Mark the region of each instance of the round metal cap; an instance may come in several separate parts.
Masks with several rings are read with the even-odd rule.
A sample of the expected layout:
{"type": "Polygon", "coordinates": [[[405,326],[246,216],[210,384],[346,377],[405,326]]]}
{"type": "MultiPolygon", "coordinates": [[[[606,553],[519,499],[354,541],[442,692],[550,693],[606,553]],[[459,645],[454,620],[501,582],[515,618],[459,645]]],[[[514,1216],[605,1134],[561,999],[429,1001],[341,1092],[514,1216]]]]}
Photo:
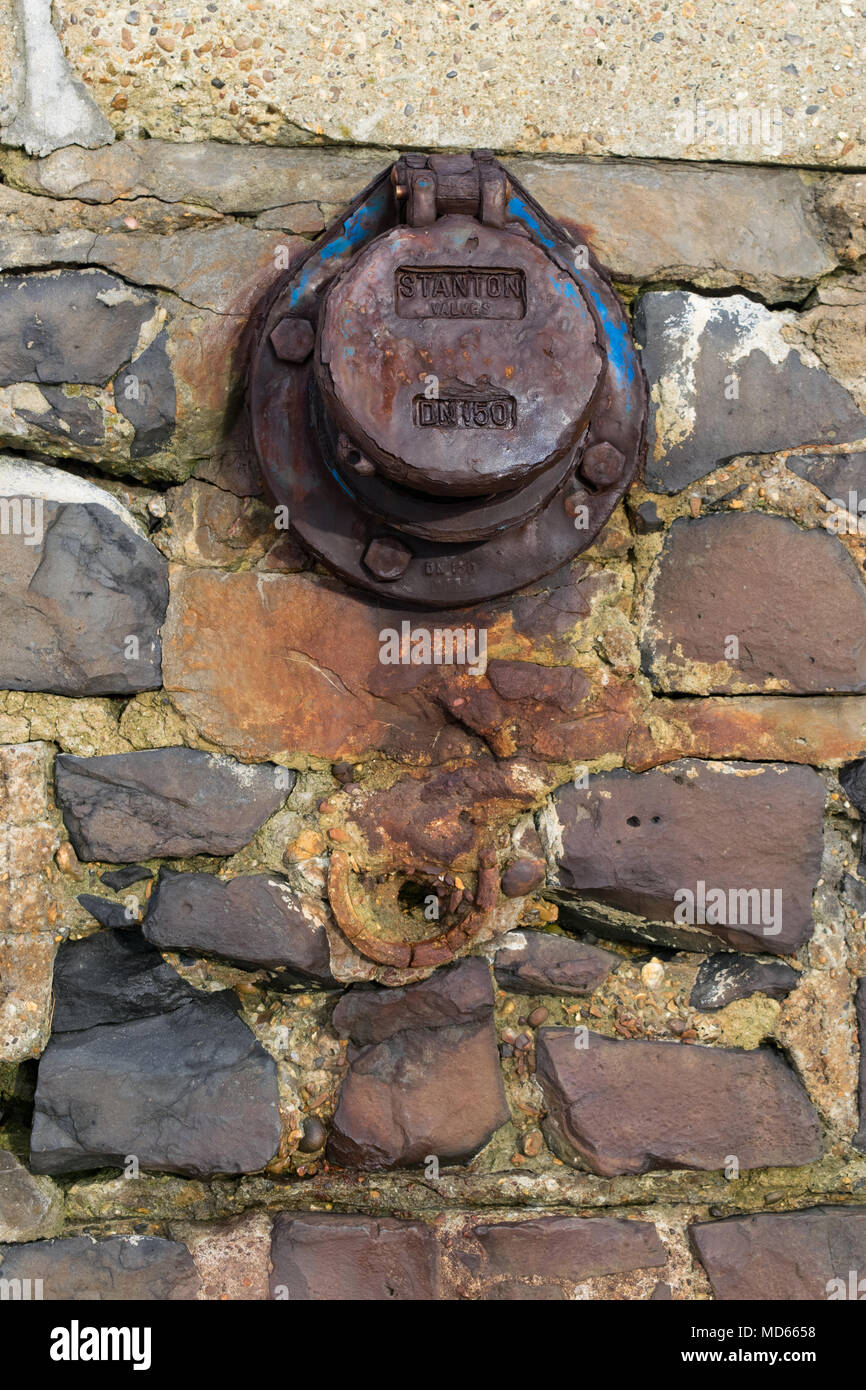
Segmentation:
{"type": "Polygon", "coordinates": [[[320,320],[315,359],[316,378],[328,412],[382,477],[422,493],[454,497],[486,496],[522,487],[572,450],[587,424],[605,365],[593,318],[575,280],[526,237],[483,224],[468,216],[450,215],[427,227],[399,226],[374,240],[330,287],[320,320]]]}

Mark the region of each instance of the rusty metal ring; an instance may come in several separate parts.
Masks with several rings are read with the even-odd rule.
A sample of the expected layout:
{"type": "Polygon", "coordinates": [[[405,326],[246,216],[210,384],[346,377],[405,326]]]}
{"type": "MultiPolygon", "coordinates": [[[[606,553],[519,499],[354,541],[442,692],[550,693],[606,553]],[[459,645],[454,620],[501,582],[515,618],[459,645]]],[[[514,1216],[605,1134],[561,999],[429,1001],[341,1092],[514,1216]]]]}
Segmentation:
{"type": "MultiPolygon", "coordinates": [[[[363,874],[354,870],[351,859],[345,851],[335,850],[331,854],[328,885],[328,894],[334,916],[343,934],[362,955],[380,964],[407,969],[432,967],[450,963],[483,931],[499,899],[500,877],[495,851],[484,848],[480,853],[474,905],[463,919],[422,939],[387,940],[373,934],[366,922],[363,907],[358,901],[357,885],[361,884],[363,874]]],[[[430,876],[423,865],[401,866],[403,880],[430,876]]]]}

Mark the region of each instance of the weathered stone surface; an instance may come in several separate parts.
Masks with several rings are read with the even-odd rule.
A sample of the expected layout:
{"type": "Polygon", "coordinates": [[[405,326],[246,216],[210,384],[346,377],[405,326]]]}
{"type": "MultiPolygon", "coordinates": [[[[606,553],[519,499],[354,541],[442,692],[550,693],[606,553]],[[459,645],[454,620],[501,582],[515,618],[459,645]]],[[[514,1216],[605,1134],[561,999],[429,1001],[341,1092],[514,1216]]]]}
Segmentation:
{"type": "Polygon", "coordinates": [[[282,1212],[275,1217],[272,1239],[270,1289],[272,1298],[293,1301],[428,1301],[439,1296],[438,1256],[434,1232],[421,1222],[362,1216],[323,1214],[293,1215],[282,1212]]]}
{"type": "Polygon", "coordinates": [[[264,821],[283,804],[297,774],[270,765],[246,766],[225,757],[179,746],[92,758],[60,754],[56,761],[56,794],[74,847],[80,859],[124,863],[144,858],[230,854],[244,847],[264,821]]]}
{"type": "Polygon", "coordinates": [[[812,208],[813,192],[799,172],[714,165],[699,167],[679,163],[583,162],[514,159],[506,162],[542,206],[555,217],[576,223],[597,257],[619,281],[683,280],[709,289],[740,286],[771,301],[793,298],[816,278],[832,269],[837,258],[822,238],[822,227],[812,208]]]}
{"type": "Polygon", "coordinates": [[[856,1025],[851,975],[844,964],[834,965],[824,952],[815,954],[824,968],[804,969],[796,988],[782,1002],[774,1027],[774,1037],[802,1078],[810,1099],[827,1124],[829,1135],[846,1143],[857,1128],[857,1103],[858,1075],[854,1044],[856,1025]]]}
{"type": "Polygon", "coordinates": [[[858,982],[856,994],[856,1003],[858,1034],[860,1046],[859,1100],[859,1130],[853,1141],[857,1148],[866,1151],[866,978],[861,978],[858,982]]]}
{"type": "Polygon", "coordinates": [[[799,476],[817,487],[829,498],[837,501],[847,508],[850,492],[855,492],[862,501],[866,479],[866,452],[861,451],[835,455],[790,455],[786,461],[786,467],[799,476]]]}
{"type": "Polygon", "coordinates": [[[762,1047],[751,1052],[659,1042],[615,1040],[590,1032],[587,1047],[577,1046],[573,1029],[541,1028],[537,1036],[537,1077],[549,1109],[543,1127],[550,1146],[566,1161],[580,1161],[599,1175],[635,1174],[658,1168],[722,1169],[733,1155],[742,1169],[810,1163],[820,1157],[822,1149],[819,1121],[798,1078],[778,1053],[762,1047]]]}
{"type": "Polygon", "coordinates": [[[488,968],[482,960],[471,959],[441,970],[422,983],[392,990],[350,991],[336,1006],[333,1025],[341,1036],[351,1038],[350,1069],[342,1087],[327,1151],[329,1160],[342,1166],[369,1169],[414,1166],[432,1154],[442,1162],[464,1161],[473,1155],[509,1117],[501,1075],[493,1021],[493,991],[488,968]]]}
{"type": "Polygon", "coordinates": [[[813,769],[781,764],[709,763],[686,760],[638,775],[617,770],[590,777],[586,790],[568,784],[557,791],[542,824],[556,867],[557,898],[607,922],[611,908],[679,926],[685,949],[694,949],[687,928],[738,947],[786,955],[812,933],[812,893],[821,868],[824,785],[813,769]],[[699,921],[702,884],[710,920],[699,921]],[[724,901],[710,899],[711,890],[720,890],[724,901]]]}
{"type": "Polygon", "coordinates": [[[239,498],[221,488],[196,480],[190,480],[181,487],[169,490],[166,495],[167,515],[157,534],[156,543],[170,560],[192,566],[235,568],[242,564],[246,567],[260,561],[285,533],[275,531],[273,510],[255,497],[239,498]]]}
{"type": "Polygon", "coordinates": [[[38,932],[39,923],[35,923],[37,930],[32,935],[18,934],[0,940],[0,1055],[6,1061],[20,1061],[39,1055],[47,1041],[50,1025],[52,964],[56,947],[54,936],[51,932],[38,932]]]}
{"type": "Polygon", "coordinates": [[[282,967],[294,978],[333,986],[327,935],[320,901],[294,893],[287,879],[275,874],[241,875],[224,881],[211,874],[178,873],[163,869],[149,903],[143,929],[145,937],[157,947],[215,954],[253,966],[282,967]]]}
{"type": "Polygon", "coordinates": [[[134,365],[116,376],[114,388],[114,401],[117,408],[133,427],[134,435],[129,447],[131,459],[146,458],[167,444],[174,432],[177,402],[176,391],[167,349],[169,335],[163,330],[135,360],[134,365]]]}
{"type": "Polygon", "coordinates": [[[793,346],[799,319],[792,311],[772,311],[744,297],[710,298],[677,290],[646,294],[640,299],[635,316],[635,336],[641,348],[651,396],[646,482],[655,492],[678,492],[729,459],[742,454],[762,454],[809,444],[841,444],[866,438],[866,419],[851,393],[825,369],[813,352],[793,346]]]}
{"type": "MultiPolygon", "coordinates": [[[[859,759],[842,768],[839,773],[839,781],[847,797],[860,814],[862,821],[866,821],[866,759],[859,759]]],[[[859,870],[862,874],[866,868],[866,837],[861,833],[859,870]]]]}
{"type": "MultiPolygon", "coordinates": [[[[28,1241],[53,1234],[60,1224],[62,1204],[58,1190],[46,1179],[32,1176],[9,1150],[0,1148],[0,1242],[28,1241]]],[[[0,1278],[4,1272],[0,1267],[0,1278]]]]}
{"type": "Polygon", "coordinates": [[[479,1272],[487,1276],[516,1276],[564,1279],[575,1282],[591,1277],[666,1265],[666,1254],[654,1226],[648,1222],[590,1217],[551,1216],[538,1219],[476,1225],[471,1235],[482,1247],[484,1264],[479,1272]]]}
{"type": "Polygon", "coordinates": [[[197,1176],[260,1170],[275,1154],[280,1135],[276,1066],[237,1014],[238,998],[232,991],[203,995],[184,982],[135,929],[104,932],[61,948],[55,970],[55,1006],[52,1038],[40,1062],[31,1143],[31,1163],[37,1173],[59,1173],[122,1165],[133,1154],[143,1169],[166,1170],[197,1176]]]}
{"type": "Polygon", "coordinates": [[[41,1280],[44,1301],[180,1301],[197,1299],[200,1287],[200,1279],[187,1247],[176,1242],[153,1236],[115,1236],[100,1240],[84,1235],[13,1246],[0,1246],[0,1278],[32,1281],[41,1280]]]}
{"type": "Polygon", "coordinates": [[[866,754],[866,697],[729,696],[696,698],[655,699],[648,708],[645,724],[638,726],[628,737],[626,765],[638,772],[685,756],[712,760],[739,759],[832,765],[866,754]]]}
{"type": "Polygon", "coordinates": [[[711,956],[701,964],[689,1000],[691,1007],[701,1011],[716,1010],[724,1007],[735,999],[744,998],[759,992],[771,998],[781,999],[796,988],[800,977],[798,972],[781,961],[763,962],[736,953],[724,953],[711,956]]]}
{"type": "Polygon", "coordinates": [[[269,1297],[268,1276],[271,1240],[271,1219],[266,1211],[251,1210],[237,1217],[203,1225],[183,1223],[172,1224],[171,1233],[188,1247],[201,1279],[200,1299],[205,1300],[264,1301],[269,1297]]]}
{"type": "Polygon", "coordinates": [[[16,690],[45,691],[65,695],[125,694],[161,687],[161,628],[168,601],[167,564],[128,511],[100,488],[43,465],[0,457],[0,495],[7,523],[0,530],[0,686],[16,690]]]}
{"type": "Polygon", "coordinates": [[[50,271],[31,275],[8,275],[0,277],[0,323],[0,385],[17,382],[105,384],[134,353],[143,327],[157,312],[153,297],[133,290],[121,280],[99,269],[50,271]]]}
{"type": "Polygon", "coordinates": [[[866,588],[854,562],[839,540],[823,530],[804,531],[788,519],[758,512],[678,520],[671,528],[650,582],[648,604],[641,637],[643,666],[657,691],[699,694],[783,691],[794,693],[857,692],[866,689],[866,588]]]}
{"type": "Polygon", "coordinates": [[[690,1229],[692,1241],[707,1273],[716,1299],[744,1301],[817,1301],[862,1298],[861,1272],[866,1266],[866,1208],[849,1206],[812,1207],[799,1211],[742,1216],[710,1223],[696,1222],[690,1229]]]}
{"type": "Polygon", "coordinates": [[[497,951],[494,960],[494,972],[497,983],[504,989],[523,994],[552,993],[573,996],[590,994],[621,961],[615,954],[559,934],[527,930],[510,934],[497,951]]]}
{"type": "Polygon", "coordinates": [[[110,143],[114,138],[111,125],[99,109],[88,89],[68,63],[56,31],[52,26],[52,0],[16,0],[12,13],[11,34],[6,20],[6,37],[13,49],[10,87],[5,88],[0,109],[0,140],[7,145],[23,146],[28,154],[45,155],[63,146],[76,145],[90,148],[110,143]]]}

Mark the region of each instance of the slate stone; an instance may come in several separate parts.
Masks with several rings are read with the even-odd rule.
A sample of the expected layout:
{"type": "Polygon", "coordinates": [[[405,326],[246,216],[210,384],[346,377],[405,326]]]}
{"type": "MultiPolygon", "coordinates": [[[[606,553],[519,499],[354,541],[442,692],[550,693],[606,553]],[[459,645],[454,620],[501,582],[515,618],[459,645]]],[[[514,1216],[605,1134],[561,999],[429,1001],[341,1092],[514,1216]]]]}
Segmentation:
{"type": "MultiPolygon", "coordinates": [[[[847,798],[860,814],[861,820],[866,822],[866,760],[858,760],[841,768],[838,775],[840,784],[847,798]]],[[[859,872],[866,873],[866,837],[861,833],[859,872]]]]}
{"type": "Polygon", "coordinates": [[[175,385],[167,350],[168,335],[164,329],[145,350],[122,372],[116,376],[114,386],[114,400],[118,410],[133,426],[135,432],[130,448],[130,459],[146,457],[156,452],[166,444],[174,432],[177,402],[175,385]]]}
{"type": "Polygon", "coordinates": [[[527,930],[510,934],[496,953],[494,960],[494,972],[497,983],[501,988],[522,994],[551,993],[573,996],[589,995],[621,961],[620,956],[563,935],[527,930]]]}
{"type": "Polygon", "coordinates": [[[822,529],[804,530],[788,519],[757,512],[713,514],[696,519],[678,519],[671,527],[650,581],[648,605],[640,638],[643,669],[656,691],[699,694],[860,692],[866,689],[866,587],[857,566],[838,538],[822,529]]]}
{"type": "Polygon", "coordinates": [[[31,1165],[37,1173],[65,1173],[121,1165],[134,1154],[143,1170],[169,1171],[197,1177],[258,1171],[274,1156],[280,1137],[276,1065],[237,1014],[238,1000],[233,991],[202,994],[184,982],[135,928],[104,933],[60,947],[55,970],[55,1007],[52,1036],[39,1064],[31,1145],[31,1165]]]}
{"type": "Polygon", "coordinates": [[[114,1236],[99,1240],[85,1235],[14,1245],[0,1245],[0,1279],[30,1280],[34,1297],[37,1280],[41,1280],[41,1297],[46,1301],[189,1301],[197,1298],[202,1283],[187,1247],[173,1240],[149,1236],[114,1236]]]}
{"type": "Polygon", "coordinates": [[[592,1172],[607,1177],[671,1168],[722,1170],[732,1154],[742,1169],[803,1164],[817,1160],[822,1154],[820,1123],[799,1079],[779,1053],[765,1047],[749,1051],[675,1043],[612,1039],[591,1032],[584,1048],[573,1029],[548,1027],[537,1032],[537,1079],[548,1110],[543,1126],[547,1141],[562,1160],[587,1166],[592,1172]]]}
{"type": "Polygon", "coordinates": [[[575,1282],[588,1278],[665,1265],[667,1256],[653,1223],[601,1217],[548,1216],[536,1219],[477,1225],[470,1234],[480,1244],[484,1256],[480,1271],[484,1275],[560,1278],[575,1282]]]}
{"type": "Polygon", "coordinates": [[[53,385],[65,383],[105,385],[134,353],[142,326],[153,317],[158,304],[151,296],[130,288],[124,281],[104,271],[87,269],[0,275],[0,387],[22,381],[53,385]]]}
{"type": "Polygon", "coordinates": [[[422,1222],[348,1215],[279,1213],[274,1220],[271,1249],[272,1271],[270,1278],[271,1298],[296,1301],[431,1301],[439,1298],[437,1246],[433,1231],[422,1222]]]}
{"type": "Polygon", "coordinates": [[[734,1000],[746,997],[759,992],[771,998],[781,999],[797,987],[800,973],[781,961],[761,962],[750,957],[733,953],[719,953],[710,957],[701,964],[689,1000],[690,1006],[703,1012],[722,1008],[734,1000]]]}
{"type": "Polygon", "coordinates": [[[782,332],[798,319],[791,311],[772,311],[741,295],[717,298],[676,290],[644,294],[637,303],[634,328],[651,392],[646,484],[652,491],[677,493],[736,455],[769,453],[810,444],[830,445],[857,441],[866,435],[866,418],[849,392],[822,367],[809,365],[782,332]]]}
{"type": "Polygon", "coordinates": [[[133,916],[128,915],[127,904],[89,894],[80,894],[77,899],[85,909],[92,916],[105,928],[122,928],[128,926],[137,919],[133,916]]]}
{"type": "Polygon", "coordinates": [[[0,460],[0,501],[4,523],[0,528],[0,687],[75,696],[110,694],[123,695],[161,687],[161,629],[168,602],[168,569],[165,559],[123,508],[98,487],[71,479],[57,470],[0,460]]]}
{"type": "Polygon", "coordinates": [[[221,956],[255,967],[283,968],[295,978],[333,987],[336,983],[330,969],[330,950],[320,904],[293,891],[287,879],[277,874],[241,875],[225,881],[207,873],[179,873],[164,869],[152,894],[143,928],[145,937],[156,946],[221,956]]]}
{"type": "Polygon", "coordinates": [[[45,412],[19,407],[17,413],[26,421],[36,425],[43,431],[65,441],[70,440],[87,448],[94,448],[104,441],[105,429],[103,411],[98,403],[85,396],[68,396],[61,388],[40,385],[40,393],[50,408],[45,412]]]}
{"type": "Polygon", "coordinates": [[[866,916],[866,882],[847,873],[843,875],[842,890],[845,897],[860,915],[866,916]]]}
{"type": "Polygon", "coordinates": [[[856,1005],[859,1045],[860,1043],[859,1077],[859,1129],[852,1142],[856,1148],[866,1152],[866,977],[861,977],[858,982],[855,999],[856,1005]]]}
{"type": "Polygon", "coordinates": [[[153,871],[142,865],[134,864],[115,870],[109,871],[99,875],[100,881],[113,891],[118,892],[139,882],[152,879],[154,876],[153,871]]]}
{"type": "Polygon", "coordinates": [[[625,934],[641,938],[641,918],[675,925],[666,929],[670,945],[703,950],[713,938],[741,949],[789,955],[812,934],[812,894],[821,870],[824,786],[814,769],[787,764],[717,763],[683,760],[641,774],[615,770],[590,777],[586,790],[567,784],[554,793],[545,830],[556,861],[555,898],[582,918],[608,924],[615,918],[625,934]],[[708,898],[711,889],[723,892],[726,922],[700,924],[700,884],[708,898]]]}
{"type": "Polygon", "coordinates": [[[850,492],[856,492],[860,501],[865,500],[864,493],[866,486],[866,451],[839,455],[791,455],[786,460],[786,467],[797,475],[816,486],[830,499],[836,500],[847,508],[850,492]]]}
{"type": "Polygon", "coordinates": [[[267,818],[283,804],[297,777],[270,764],[247,766],[230,758],[180,746],[84,758],[65,754],[57,755],[55,770],[57,798],[75,852],[82,861],[132,862],[142,858],[231,854],[244,847],[267,818]]]}
{"type": "Polygon", "coordinates": [[[343,1083],[327,1149],[328,1160],[343,1167],[373,1169],[412,1166],[435,1154],[440,1162],[465,1161],[480,1149],[509,1117],[501,1074],[493,1018],[493,990],[488,967],[481,959],[468,959],[439,970],[426,981],[402,988],[348,991],[335,1006],[334,1026],[339,1035],[351,1039],[349,1071],[343,1083]]]}
{"type": "Polygon", "coordinates": [[[709,1223],[696,1223],[690,1227],[691,1238],[717,1300],[793,1302],[862,1299],[866,1293],[863,1272],[866,1268],[866,1206],[819,1206],[799,1211],[742,1216],[709,1223]]]}

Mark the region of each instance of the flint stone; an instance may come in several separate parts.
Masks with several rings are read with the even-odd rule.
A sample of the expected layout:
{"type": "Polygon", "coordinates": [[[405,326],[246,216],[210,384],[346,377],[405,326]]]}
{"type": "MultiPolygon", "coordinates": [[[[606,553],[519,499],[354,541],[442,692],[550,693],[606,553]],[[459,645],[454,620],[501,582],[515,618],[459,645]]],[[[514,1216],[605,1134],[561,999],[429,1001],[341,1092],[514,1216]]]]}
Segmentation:
{"type": "Polygon", "coordinates": [[[201,1282],[189,1251],[181,1243],[157,1237],[115,1236],[96,1241],[92,1236],[76,1236],[10,1246],[0,1246],[0,1280],[30,1280],[32,1289],[36,1280],[42,1281],[42,1298],[46,1301],[189,1301],[198,1298],[201,1282]]]}
{"type": "Polygon", "coordinates": [[[433,1231],[421,1222],[363,1216],[316,1214],[297,1216],[281,1212],[274,1220],[271,1250],[273,1268],[270,1278],[271,1297],[299,1301],[431,1301],[439,1298],[437,1245],[433,1231]]]}
{"type": "Polygon", "coordinates": [[[102,270],[63,270],[0,277],[0,387],[20,382],[106,385],[122,365],[133,357],[142,327],[156,314],[158,304],[151,296],[130,288],[123,280],[102,270]]]}
{"type": "Polygon", "coordinates": [[[779,1054],[765,1047],[751,1051],[632,1040],[613,1040],[591,1032],[587,1048],[576,1047],[573,1029],[541,1028],[537,1036],[537,1078],[549,1110],[543,1126],[546,1138],[558,1156],[571,1163],[581,1162],[598,1175],[608,1177],[668,1168],[723,1169],[728,1155],[735,1155],[742,1169],[803,1164],[817,1160],[822,1154],[821,1132],[817,1116],[799,1079],[779,1054]]]}
{"type": "Polygon", "coordinates": [[[641,636],[642,667],[656,691],[701,694],[861,692],[866,688],[866,588],[856,565],[838,538],[821,529],[806,531],[787,518],[757,513],[718,513],[697,519],[678,519],[670,529],[649,585],[650,598],[641,636]],[[738,651],[732,656],[728,651],[731,634],[737,637],[738,651]]]}
{"type": "Polygon", "coordinates": [[[735,456],[768,453],[810,444],[834,445],[866,438],[866,418],[850,393],[821,366],[810,364],[784,336],[783,329],[796,330],[799,316],[790,311],[772,311],[741,295],[713,298],[677,290],[647,293],[639,299],[633,326],[650,388],[650,416],[645,485],[655,492],[677,493],[735,456]]]}
{"type": "Polygon", "coordinates": [[[52,1037],[39,1065],[31,1146],[31,1166],[38,1173],[60,1173],[123,1165],[128,1155],[135,1155],[142,1169],[177,1172],[194,1176],[258,1171],[274,1156],[280,1137],[276,1065],[239,1017],[234,991],[203,995],[188,985],[134,929],[108,931],[60,948],[55,969],[55,1007],[52,1037]]]}
{"type": "Polygon", "coordinates": [[[709,958],[701,964],[689,999],[690,1007],[702,1011],[721,1009],[734,1000],[760,992],[770,998],[781,999],[797,987],[800,973],[781,961],[761,962],[750,957],[733,953],[719,953],[709,958]]]}
{"type": "Polygon", "coordinates": [[[75,696],[127,694],[161,687],[161,629],[168,602],[168,568],[165,560],[128,511],[103,489],[47,466],[0,457],[0,506],[4,515],[0,535],[0,687],[75,696]],[[138,654],[130,654],[129,635],[137,637],[138,654]]]}
{"type": "Polygon", "coordinates": [[[577,903],[583,916],[605,922],[605,910],[614,909],[660,922],[678,922],[667,931],[672,945],[701,950],[714,938],[742,949],[788,955],[804,942],[812,932],[812,896],[821,868],[824,786],[814,769],[786,764],[718,763],[684,760],[640,774],[618,769],[590,777],[586,790],[567,784],[555,793],[544,830],[556,862],[557,899],[567,905],[577,903]],[[679,923],[690,903],[680,895],[686,889],[698,899],[698,884],[723,891],[737,924],[700,925],[692,931],[679,923]],[[732,896],[750,889],[764,890],[772,916],[777,892],[781,894],[781,922],[763,922],[764,903],[732,896]]]}
{"type": "Polygon", "coordinates": [[[866,1266],[866,1208],[859,1206],[831,1206],[784,1213],[767,1213],[691,1225],[691,1238],[718,1300],[791,1302],[863,1297],[863,1285],[857,1282],[866,1266]],[[851,1271],[855,1288],[851,1291],[851,1271]]]}
{"type": "Polygon", "coordinates": [[[620,962],[620,956],[562,935],[526,930],[511,934],[497,951],[494,960],[494,971],[497,984],[504,989],[523,994],[548,993],[577,996],[590,994],[620,962]]]}
{"type": "Polygon", "coordinates": [[[143,928],[146,939],[157,947],[213,954],[255,967],[284,968],[298,979],[331,986],[336,983],[331,973],[328,937],[318,903],[294,892],[286,878],[276,874],[242,875],[225,881],[205,873],[179,873],[164,869],[152,894],[143,928]]]}
{"type": "Polygon", "coordinates": [[[75,852],[82,861],[132,862],[142,858],[232,854],[247,845],[261,825],[283,804],[297,776],[280,768],[289,782],[278,787],[275,765],[247,766],[227,757],[179,746],[86,758],[63,754],[57,756],[55,773],[58,802],[75,852]]]}
{"type": "Polygon", "coordinates": [[[471,958],[440,970],[423,982],[401,988],[370,991],[350,990],[338,1003],[334,1013],[335,1031],[351,1040],[349,1071],[343,1083],[327,1150],[328,1160],[344,1167],[374,1169],[416,1165],[433,1153],[442,1161],[463,1161],[475,1154],[509,1118],[500,1067],[493,1018],[493,989],[487,964],[471,958]]]}
{"type": "Polygon", "coordinates": [[[561,1278],[573,1281],[639,1269],[665,1266],[666,1254],[655,1228],[651,1223],[621,1219],[551,1216],[533,1220],[477,1225],[471,1233],[484,1250],[485,1262],[481,1271],[486,1275],[561,1278]]]}

